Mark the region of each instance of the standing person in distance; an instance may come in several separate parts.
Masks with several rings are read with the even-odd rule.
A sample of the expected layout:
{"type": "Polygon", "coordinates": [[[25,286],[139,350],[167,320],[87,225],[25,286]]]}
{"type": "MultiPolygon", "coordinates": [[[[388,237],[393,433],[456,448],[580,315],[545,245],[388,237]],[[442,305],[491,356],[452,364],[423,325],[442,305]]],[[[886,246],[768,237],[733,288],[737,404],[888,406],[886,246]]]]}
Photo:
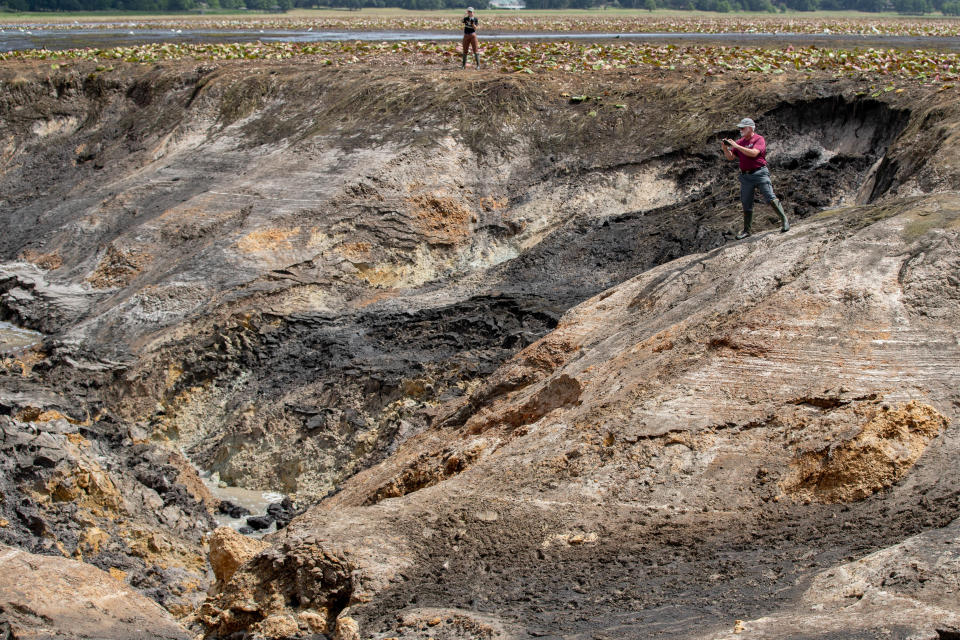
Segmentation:
{"type": "Polygon", "coordinates": [[[474,15],[474,9],[468,6],[465,16],[462,21],[464,26],[464,33],[462,47],[462,68],[465,68],[469,48],[472,48],[475,62],[475,67],[479,69],[478,39],[476,33],[478,27],[479,21],[474,15]]]}
{"type": "Polygon", "coordinates": [[[741,136],[739,140],[725,139],[721,141],[721,147],[724,155],[729,161],[738,160],[739,164],[740,197],[743,210],[743,230],[735,236],[737,240],[751,236],[751,231],[755,190],[759,190],[763,200],[775,210],[781,222],[781,232],[789,231],[790,226],[781,204],[774,193],[766,160],[766,143],[763,137],[755,133],[755,122],[749,118],[743,118],[737,126],[741,136]]]}

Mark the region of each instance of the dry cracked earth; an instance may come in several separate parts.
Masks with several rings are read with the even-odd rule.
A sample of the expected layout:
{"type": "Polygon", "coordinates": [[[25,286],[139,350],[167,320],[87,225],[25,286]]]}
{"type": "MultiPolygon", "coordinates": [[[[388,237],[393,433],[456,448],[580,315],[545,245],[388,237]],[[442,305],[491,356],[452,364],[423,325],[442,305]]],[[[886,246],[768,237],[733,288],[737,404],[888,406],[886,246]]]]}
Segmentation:
{"type": "Polygon", "coordinates": [[[0,638],[319,638],[352,639],[663,638],[960,639],[960,109],[955,90],[871,91],[869,82],[817,74],[699,77],[664,71],[534,76],[368,67],[320,69],[306,61],[95,66],[9,62],[0,67],[0,311],[4,320],[42,334],[34,346],[6,351],[0,378],[0,638]],[[734,242],[740,219],[735,170],[721,159],[718,141],[746,114],[767,139],[774,183],[794,226],[780,235],[774,214],[758,204],[754,236],[734,242]],[[287,494],[280,530],[260,539],[215,526],[219,502],[197,471],[214,472],[225,484],[287,494]]]}

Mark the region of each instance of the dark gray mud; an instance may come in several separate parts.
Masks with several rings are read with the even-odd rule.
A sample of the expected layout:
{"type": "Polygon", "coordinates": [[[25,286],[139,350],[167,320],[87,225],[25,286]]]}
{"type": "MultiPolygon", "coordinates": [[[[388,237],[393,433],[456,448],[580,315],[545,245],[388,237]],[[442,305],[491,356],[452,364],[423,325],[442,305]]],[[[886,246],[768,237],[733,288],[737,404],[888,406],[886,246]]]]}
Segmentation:
{"type": "MultiPolygon", "coordinates": [[[[455,638],[434,628],[412,629],[397,622],[403,612],[423,608],[447,608],[495,614],[520,635],[549,638],[695,638],[733,628],[734,621],[766,616],[798,598],[815,573],[882,549],[920,532],[945,527],[960,514],[960,495],[942,483],[923,504],[891,503],[885,496],[854,506],[770,507],[754,522],[738,522],[736,516],[694,516],[678,514],[669,519],[640,507],[624,521],[606,520],[596,529],[603,544],[541,549],[528,545],[529,539],[538,539],[543,528],[573,521],[590,522],[591,513],[573,510],[557,522],[528,522],[508,516],[501,531],[479,522],[466,510],[429,525],[442,532],[420,551],[429,561],[407,573],[371,607],[355,608],[352,614],[379,636],[455,638]]],[[[849,638],[876,638],[880,630],[849,638]]],[[[920,585],[913,577],[899,578],[920,585]]]]}
{"type": "MultiPolygon", "coordinates": [[[[347,315],[299,315],[280,318],[265,314],[251,319],[243,327],[219,328],[214,338],[185,345],[181,358],[191,366],[179,385],[171,390],[171,397],[186,388],[210,383],[225,386],[243,371],[271,372],[251,377],[225,409],[227,416],[238,416],[247,401],[272,408],[271,419],[300,425],[293,447],[312,440],[327,451],[343,450],[343,458],[323,471],[338,482],[350,474],[391,454],[398,441],[424,426],[424,415],[409,411],[387,413],[388,406],[411,395],[421,400],[447,399],[463,393],[457,385],[487,376],[506,358],[554,328],[560,312],[540,299],[503,295],[476,296],[459,303],[415,311],[385,311],[347,315]],[[346,469],[338,468],[357,449],[355,435],[363,432],[370,421],[378,424],[378,443],[346,469]],[[296,396],[289,391],[304,388],[308,381],[308,393],[296,396]]],[[[233,447],[234,432],[229,429],[200,440],[187,451],[196,459],[216,468],[216,460],[233,447]]],[[[292,491],[298,487],[297,471],[279,472],[283,490],[292,491]]],[[[228,468],[220,468],[220,477],[232,483],[244,481],[228,468]]]]}

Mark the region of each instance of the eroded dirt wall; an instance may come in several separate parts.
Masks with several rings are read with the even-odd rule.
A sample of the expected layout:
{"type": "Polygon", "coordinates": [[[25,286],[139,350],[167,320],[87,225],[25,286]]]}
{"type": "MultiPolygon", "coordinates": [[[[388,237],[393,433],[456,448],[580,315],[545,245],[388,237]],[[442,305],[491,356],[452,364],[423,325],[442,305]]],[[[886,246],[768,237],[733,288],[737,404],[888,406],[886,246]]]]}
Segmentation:
{"type": "MultiPolygon", "coordinates": [[[[910,197],[958,189],[960,167],[950,150],[960,134],[960,113],[948,94],[879,93],[854,78],[694,78],[666,72],[530,77],[478,74],[467,81],[441,71],[317,68],[308,63],[126,66],[77,65],[8,65],[0,69],[0,310],[2,317],[48,334],[37,348],[4,359],[1,410],[10,466],[5,467],[2,539],[40,552],[74,555],[109,570],[182,616],[206,586],[198,556],[211,505],[184,492],[198,481],[181,458],[164,457],[164,448],[183,448],[193,461],[233,484],[281,489],[306,502],[333,495],[280,545],[203,610],[208,629],[252,627],[276,613],[275,623],[338,625],[349,612],[380,635],[396,633],[398,610],[411,617],[410,637],[427,636],[436,617],[465,628],[598,631],[597,620],[616,610],[626,626],[680,634],[694,624],[724,625],[727,607],[757,617],[791,599],[812,571],[883,546],[893,534],[881,531],[848,540],[850,528],[872,527],[892,510],[897,513],[895,539],[945,524],[957,510],[956,494],[940,481],[924,495],[903,489],[892,503],[868,499],[852,513],[826,499],[835,474],[821,446],[772,456],[785,468],[757,465],[746,486],[710,447],[687,440],[683,430],[718,404],[702,393],[673,431],[646,433],[629,402],[679,403],[697,388],[693,354],[718,365],[771,352],[735,331],[765,327],[762,313],[747,328],[710,320],[718,331],[682,325],[597,357],[614,365],[637,350],[670,366],[638,375],[629,397],[614,378],[597,384],[614,398],[538,449],[535,467],[522,439],[546,417],[575,411],[590,394],[590,375],[553,375],[592,346],[548,338],[569,309],[657,267],[692,254],[714,256],[731,242],[741,220],[734,168],[721,160],[718,141],[746,114],[768,138],[774,184],[794,224],[796,270],[764,276],[745,271],[713,293],[776,290],[827,256],[821,249],[904,211],[910,197]],[[147,517],[117,499],[78,522],[91,492],[77,490],[76,469],[95,453],[114,492],[156,507],[147,517]],[[468,492],[430,503],[486,468],[493,495],[527,472],[534,506],[494,505],[468,492]],[[254,609],[234,627],[221,614],[262,581],[277,611],[254,609]],[[695,470],[719,488],[691,510],[653,508],[677,499],[695,470]],[[684,372],[691,376],[673,399],[645,397],[645,386],[684,372]],[[364,547],[353,556],[304,532],[325,528],[364,547]],[[834,226],[808,222],[830,207],[869,204],[834,226]],[[496,451],[472,439],[512,446],[518,465],[481,463],[496,451]],[[46,440],[74,443],[67,456],[30,449],[38,433],[46,440]],[[665,613],[676,600],[702,611],[685,622],[665,613]],[[614,514],[594,503],[603,483],[613,486],[614,514]],[[328,589],[299,579],[335,567],[328,589]],[[781,480],[801,501],[777,506],[781,480]],[[823,557],[804,556],[821,539],[823,557]],[[623,420],[604,414],[615,403],[623,420]],[[729,485],[744,489],[726,501],[729,485]]],[[[949,272],[953,203],[932,198],[895,224],[846,248],[845,278],[864,250],[869,273],[888,273],[890,258],[875,248],[893,242],[910,249],[899,280],[910,313],[940,324],[954,312],[948,286],[933,276],[949,272]]],[[[913,466],[934,477],[923,453],[952,431],[934,419],[873,447],[899,468],[863,481],[870,496],[913,482],[913,466]]],[[[834,283],[826,277],[811,285],[838,315],[813,333],[828,343],[835,326],[869,326],[866,311],[885,318],[887,290],[873,282],[834,283]]],[[[789,398],[833,437],[847,437],[835,403],[861,403],[866,430],[844,452],[874,444],[883,398],[820,388],[789,398]]],[[[708,257],[696,256],[634,290],[622,313],[637,320],[658,306],[658,293],[682,306],[704,277],[708,257]]],[[[757,432],[779,439],[790,427],[760,415],[713,425],[733,450],[757,432]]],[[[919,393],[895,397],[897,415],[913,416],[919,393]]],[[[773,230],[776,219],[758,204],[757,231],[773,230]]],[[[723,260],[730,270],[750,245],[735,245],[723,260]]],[[[763,256],[784,250],[763,235],[763,256]]],[[[874,346],[857,333],[852,355],[874,346]]],[[[585,332],[597,319],[573,314],[585,332]]]]}
{"type": "Polygon", "coordinates": [[[731,167],[721,161],[717,142],[745,112],[768,134],[776,188],[794,221],[834,204],[880,199],[897,185],[931,179],[932,169],[896,170],[913,151],[898,135],[911,120],[912,103],[871,98],[851,82],[805,88],[774,80],[763,86],[724,78],[690,82],[675,75],[533,78],[481,76],[466,82],[439,73],[319,70],[305,64],[199,66],[18,68],[5,69],[3,191],[9,223],[0,251],[33,264],[9,269],[1,285],[6,316],[52,334],[46,345],[48,378],[76,386],[75,376],[54,364],[82,357],[101,361],[92,375],[97,392],[83,392],[93,408],[106,406],[188,446],[198,462],[236,483],[320,495],[430,422],[429,406],[461,393],[505,358],[544,334],[565,309],[643,270],[680,256],[724,245],[739,225],[739,205],[731,167]],[[588,100],[574,105],[566,96],[573,89],[588,100]]]}

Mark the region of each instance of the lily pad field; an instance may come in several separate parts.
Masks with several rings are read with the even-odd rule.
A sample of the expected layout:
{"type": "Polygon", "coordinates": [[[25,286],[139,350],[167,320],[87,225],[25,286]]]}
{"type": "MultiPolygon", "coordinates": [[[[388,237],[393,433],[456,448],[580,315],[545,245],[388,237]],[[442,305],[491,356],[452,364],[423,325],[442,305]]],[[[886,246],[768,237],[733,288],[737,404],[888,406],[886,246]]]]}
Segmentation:
{"type": "MultiPolygon", "coordinates": [[[[480,12],[481,24],[480,34],[495,32],[532,32],[689,33],[711,34],[730,33],[776,33],[843,34],[933,37],[957,37],[960,33],[960,18],[891,17],[874,14],[851,15],[842,13],[824,12],[809,14],[741,14],[722,16],[692,12],[688,14],[635,12],[579,12],[561,11],[528,12],[480,12]]],[[[189,15],[125,16],[121,14],[93,17],[88,14],[82,17],[33,14],[0,18],[0,25],[42,24],[46,28],[76,28],[80,22],[104,28],[129,29],[181,28],[214,29],[354,30],[359,31],[402,30],[444,31],[457,29],[461,13],[385,10],[348,12],[330,11],[301,11],[286,15],[189,15]]]]}
{"type": "MultiPolygon", "coordinates": [[[[879,82],[909,81],[949,89],[960,77],[960,55],[954,52],[921,48],[912,49],[869,47],[840,48],[816,46],[763,47],[635,42],[561,40],[490,41],[482,44],[481,49],[485,69],[505,73],[574,72],[616,70],[686,70],[707,75],[730,73],[769,74],[827,72],[838,76],[867,78],[879,82]]],[[[0,53],[0,60],[48,60],[54,70],[73,61],[99,61],[101,71],[113,62],[150,63],[178,60],[216,61],[223,60],[277,60],[301,58],[321,66],[371,65],[449,67],[453,70],[459,66],[459,43],[452,41],[417,40],[400,42],[347,40],[328,42],[264,42],[197,44],[166,42],[104,48],[83,48],[60,50],[36,49],[0,53]]],[[[908,28],[900,22],[885,26],[890,29],[908,28]]],[[[939,27],[957,29],[955,25],[939,27]]]]}

